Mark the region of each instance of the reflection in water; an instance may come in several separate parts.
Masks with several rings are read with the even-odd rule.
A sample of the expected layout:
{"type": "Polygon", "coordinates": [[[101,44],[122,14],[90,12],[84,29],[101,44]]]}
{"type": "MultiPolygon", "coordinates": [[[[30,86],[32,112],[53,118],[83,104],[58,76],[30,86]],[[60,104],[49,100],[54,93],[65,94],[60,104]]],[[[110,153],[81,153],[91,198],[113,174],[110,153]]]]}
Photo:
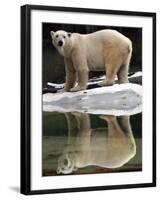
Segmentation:
{"type": "Polygon", "coordinates": [[[120,167],[130,160],[134,156],[136,152],[136,147],[129,121],[129,117],[127,116],[116,117],[112,116],[98,116],[102,119],[105,120],[108,125],[108,130],[104,130],[102,131],[97,129],[92,131],[90,124],[90,119],[88,114],[78,113],[65,113],[67,120],[69,129],[68,144],[64,151],[58,160],[57,173],[67,174],[71,173],[79,168],[82,168],[90,165],[94,165],[106,168],[115,168],[120,167]]]}
{"type": "MultiPolygon", "coordinates": [[[[49,148],[49,152],[46,153],[51,156],[47,160],[46,156],[43,156],[43,176],[48,174],[44,173],[47,163],[51,162],[52,158],[56,163],[53,164],[55,169],[55,173],[49,173],[49,175],[64,174],[80,173],[79,171],[83,169],[86,174],[88,167],[94,168],[88,172],[89,173],[96,173],[94,167],[98,167],[102,169],[109,169],[115,170],[116,168],[120,168],[130,161],[136,154],[136,145],[134,137],[132,131],[130,123],[130,116],[123,116],[115,117],[117,116],[98,115],[99,120],[102,121],[105,126],[99,126],[95,128],[91,128],[91,119],[89,114],[84,113],[72,112],[68,113],[64,113],[65,118],[67,122],[68,130],[68,136],[64,138],[65,137],[54,137],[58,146],[52,145],[48,148],[45,143],[44,146],[43,151],[49,148]],[[59,145],[62,145],[63,146],[60,151],[59,145]]],[[[45,141],[43,139],[43,144],[45,141]]],[[[42,153],[45,154],[45,152],[42,153]]]]}

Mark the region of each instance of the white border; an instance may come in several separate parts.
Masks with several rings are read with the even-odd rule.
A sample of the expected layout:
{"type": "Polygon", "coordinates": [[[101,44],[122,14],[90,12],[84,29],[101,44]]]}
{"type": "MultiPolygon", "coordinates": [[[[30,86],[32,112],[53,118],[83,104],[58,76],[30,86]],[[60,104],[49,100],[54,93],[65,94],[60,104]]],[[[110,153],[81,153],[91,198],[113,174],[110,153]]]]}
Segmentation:
{"type": "Polygon", "coordinates": [[[152,105],[152,76],[151,78],[152,70],[152,18],[146,17],[113,15],[99,14],[93,14],[69,12],[49,11],[32,10],[31,13],[31,84],[31,154],[31,190],[41,190],[63,188],[83,187],[92,186],[117,185],[129,184],[148,183],[152,183],[152,105]],[[143,67],[143,138],[143,149],[142,153],[143,161],[143,172],[121,173],[98,174],[90,175],[79,175],[63,176],[43,177],[41,176],[42,170],[42,154],[41,156],[42,148],[42,106],[41,102],[42,96],[41,97],[42,73],[42,22],[61,23],[104,25],[113,26],[142,27],[143,29],[143,67]]]}

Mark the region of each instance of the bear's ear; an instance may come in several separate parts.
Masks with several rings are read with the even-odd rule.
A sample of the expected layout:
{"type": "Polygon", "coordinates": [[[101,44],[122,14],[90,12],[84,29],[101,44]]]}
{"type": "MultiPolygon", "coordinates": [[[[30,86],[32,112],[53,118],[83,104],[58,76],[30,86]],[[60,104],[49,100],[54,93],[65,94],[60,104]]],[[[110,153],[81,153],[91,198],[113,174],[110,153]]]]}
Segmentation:
{"type": "Polygon", "coordinates": [[[71,37],[72,34],[69,32],[68,33],[68,37],[71,37]]]}
{"type": "Polygon", "coordinates": [[[54,31],[50,31],[51,38],[52,37],[54,37],[54,33],[56,33],[54,31]]]}

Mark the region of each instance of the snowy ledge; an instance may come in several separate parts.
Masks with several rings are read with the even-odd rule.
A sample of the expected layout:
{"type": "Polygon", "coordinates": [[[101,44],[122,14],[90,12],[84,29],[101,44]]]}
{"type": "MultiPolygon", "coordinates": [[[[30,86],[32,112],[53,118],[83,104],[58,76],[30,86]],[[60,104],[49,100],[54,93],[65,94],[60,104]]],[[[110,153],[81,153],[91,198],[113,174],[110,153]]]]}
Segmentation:
{"type": "MultiPolygon", "coordinates": [[[[89,86],[93,85],[98,84],[107,77],[104,75],[98,78],[93,78],[89,80],[87,85],[89,86]]],[[[62,89],[64,87],[64,83],[60,84],[59,84],[48,82],[47,85],[53,87],[55,87],[57,89],[62,89]]],[[[131,75],[127,77],[132,80],[132,78],[141,77],[142,77],[142,73],[143,72],[139,71],[134,73],[131,75]]],[[[116,79],[117,81],[117,76],[116,79]]]]}
{"type": "Polygon", "coordinates": [[[116,84],[112,86],[96,88],[88,90],[76,92],[75,93],[71,92],[55,93],[47,93],[43,95],[43,111],[48,112],[55,112],[53,111],[62,112],[77,112],[93,114],[112,115],[118,116],[123,115],[131,115],[142,112],[142,86],[137,84],[128,83],[126,84],[116,84]]]}

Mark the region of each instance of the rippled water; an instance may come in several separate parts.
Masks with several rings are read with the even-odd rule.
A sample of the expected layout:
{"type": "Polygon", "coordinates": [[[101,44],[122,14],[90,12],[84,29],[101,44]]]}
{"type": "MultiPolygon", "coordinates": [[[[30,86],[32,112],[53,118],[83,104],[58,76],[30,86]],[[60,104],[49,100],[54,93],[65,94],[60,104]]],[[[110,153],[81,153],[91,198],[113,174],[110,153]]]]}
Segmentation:
{"type": "Polygon", "coordinates": [[[51,112],[43,112],[43,130],[42,166],[43,170],[42,172],[43,176],[63,175],[72,174],[79,174],[102,173],[124,172],[141,171],[142,169],[142,113],[130,116],[119,116],[119,117],[104,115],[91,115],[86,113],[72,112],[65,113],[51,112]]]}

